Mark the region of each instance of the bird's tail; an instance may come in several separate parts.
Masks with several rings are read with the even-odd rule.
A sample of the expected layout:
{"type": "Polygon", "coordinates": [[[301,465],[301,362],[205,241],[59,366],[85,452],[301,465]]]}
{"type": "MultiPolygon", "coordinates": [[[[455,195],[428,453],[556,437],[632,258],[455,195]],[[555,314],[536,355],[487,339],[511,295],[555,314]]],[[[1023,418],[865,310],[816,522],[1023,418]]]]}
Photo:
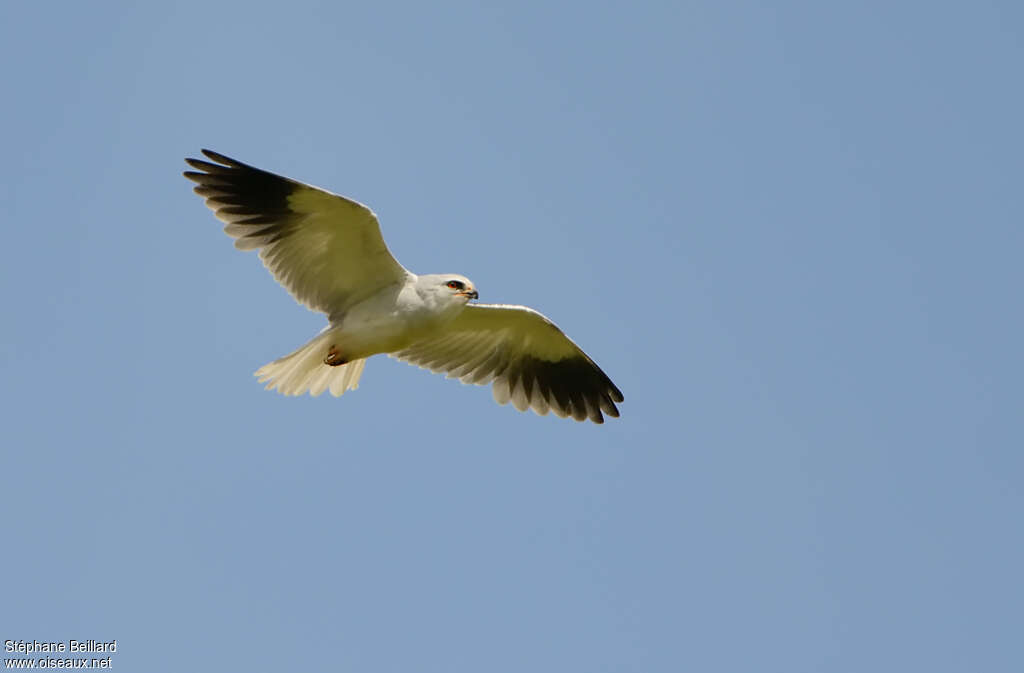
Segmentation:
{"type": "Polygon", "coordinates": [[[301,395],[307,392],[316,397],[328,389],[335,396],[341,396],[345,391],[356,389],[365,365],[365,359],[358,359],[342,365],[333,366],[325,364],[324,360],[327,356],[331,346],[331,341],[335,334],[328,328],[299,349],[260,368],[255,373],[261,383],[267,382],[266,389],[271,390],[275,389],[286,395],[301,395]]]}

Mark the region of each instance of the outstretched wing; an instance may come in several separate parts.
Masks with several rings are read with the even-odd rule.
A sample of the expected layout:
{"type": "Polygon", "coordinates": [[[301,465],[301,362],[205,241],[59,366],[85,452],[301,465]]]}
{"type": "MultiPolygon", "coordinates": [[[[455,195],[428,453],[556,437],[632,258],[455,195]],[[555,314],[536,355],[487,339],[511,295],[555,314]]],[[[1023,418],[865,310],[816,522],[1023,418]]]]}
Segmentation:
{"type": "Polygon", "coordinates": [[[321,189],[258,169],[204,148],[203,154],[216,163],[190,158],[185,161],[198,171],[186,171],[183,176],[199,184],[194,190],[226,225],[225,232],[236,239],[235,246],[243,250],[257,249],[265,265],[279,282],[299,301],[310,308],[330,315],[339,313],[387,285],[404,282],[409,273],[393,257],[384,242],[376,216],[364,205],[321,189]]]}
{"type": "Polygon", "coordinates": [[[493,381],[493,396],[500,405],[511,401],[520,412],[530,408],[540,415],[553,411],[558,416],[603,423],[602,411],[613,418],[620,415],[615,403],[624,401],[622,393],[592,360],[551,321],[538,312],[524,306],[506,305],[469,304],[439,337],[416,343],[391,355],[396,358],[467,383],[483,385],[493,381]]]}

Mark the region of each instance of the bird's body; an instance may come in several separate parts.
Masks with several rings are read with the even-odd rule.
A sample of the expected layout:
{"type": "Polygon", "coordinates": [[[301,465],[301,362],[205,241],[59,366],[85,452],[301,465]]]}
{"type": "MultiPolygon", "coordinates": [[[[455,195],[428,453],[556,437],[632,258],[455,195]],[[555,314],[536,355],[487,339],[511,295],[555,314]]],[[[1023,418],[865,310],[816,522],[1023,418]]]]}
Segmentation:
{"type": "Polygon", "coordinates": [[[615,417],[622,394],[592,360],[542,314],[522,306],[467,304],[479,296],[472,281],[458,274],[415,275],[394,260],[383,241],[375,215],[361,203],[264,171],[204,149],[203,153],[217,164],[195,159],[185,160],[200,172],[187,171],[184,175],[199,184],[195,189],[220,218],[240,249],[258,249],[267,268],[301,303],[328,315],[329,325],[302,348],[261,368],[255,373],[268,387],[289,395],[331,393],[337,396],[357,386],[367,357],[382,353],[475,384],[493,383],[494,398],[501,404],[512,401],[517,408],[603,423],[602,412],[615,417]]]}
{"type": "Polygon", "coordinates": [[[356,304],[342,314],[332,317],[330,328],[335,333],[347,360],[363,358],[376,354],[399,351],[441,329],[461,312],[465,302],[449,301],[430,290],[435,280],[434,276],[418,277],[410,273],[406,284],[390,285],[356,304]]]}

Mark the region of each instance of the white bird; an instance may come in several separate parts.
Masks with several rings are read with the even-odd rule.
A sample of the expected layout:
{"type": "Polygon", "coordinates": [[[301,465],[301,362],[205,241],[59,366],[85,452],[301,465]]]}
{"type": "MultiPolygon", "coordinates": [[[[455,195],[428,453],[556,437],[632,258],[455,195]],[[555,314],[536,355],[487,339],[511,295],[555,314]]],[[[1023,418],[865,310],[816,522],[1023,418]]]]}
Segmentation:
{"type": "Polygon", "coordinates": [[[414,275],[396,261],[384,243],[376,216],[368,207],[345,197],[267,172],[206,149],[202,154],[217,163],[191,158],[185,160],[196,171],[186,171],[183,176],[199,184],[193,190],[204,198],[240,250],[256,250],[269,271],[299,302],[328,316],[329,324],[320,334],[294,352],[264,366],[255,373],[261,383],[286,395],[319,394],[328,389],[335,397],[357,387],[367,358],[379,352],[467,383],[482,385],[493,382],[492,394],[499,405],[511,402],[520,412],[530,408],[542,416],[552,411],[558,416],[603,423],[603,415],[620,416],[615,403],[624,401],[622,393],[593,361],[549,319],[531,308],[515,305],[467,304],[479,295],[472,281],[459,274],[414,275]]]}

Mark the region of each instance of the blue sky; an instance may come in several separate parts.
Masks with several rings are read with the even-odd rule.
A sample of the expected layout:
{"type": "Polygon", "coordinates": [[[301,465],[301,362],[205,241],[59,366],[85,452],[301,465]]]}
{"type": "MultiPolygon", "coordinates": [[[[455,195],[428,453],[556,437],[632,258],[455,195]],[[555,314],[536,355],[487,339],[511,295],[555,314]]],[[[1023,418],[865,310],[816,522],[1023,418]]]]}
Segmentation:
{"type": "Polygon", "coordinates": [[[4,327],[1,331],[5,580],[0,639],[117,639],[116,670],[564,671],[1020,671],[1022,618],[1022,315],[1022,10],[1018,3],[516,3],[254,3],[6,3],[0,13],[3,92],[4,327]],[[295,303],[251,254],[238,253],[179,172],[203,146],[369,203],[396,257],[414,272],[461,272],[474,280],[484,301],[529,304],[553,318],[624,390],[623,416],[600,427],[495,406],[489,393],[380,357],[369,361],[360,389],[341,398],[286,398],[261,390],[251,372],[308,340],[324,321],[295,303]]]}

